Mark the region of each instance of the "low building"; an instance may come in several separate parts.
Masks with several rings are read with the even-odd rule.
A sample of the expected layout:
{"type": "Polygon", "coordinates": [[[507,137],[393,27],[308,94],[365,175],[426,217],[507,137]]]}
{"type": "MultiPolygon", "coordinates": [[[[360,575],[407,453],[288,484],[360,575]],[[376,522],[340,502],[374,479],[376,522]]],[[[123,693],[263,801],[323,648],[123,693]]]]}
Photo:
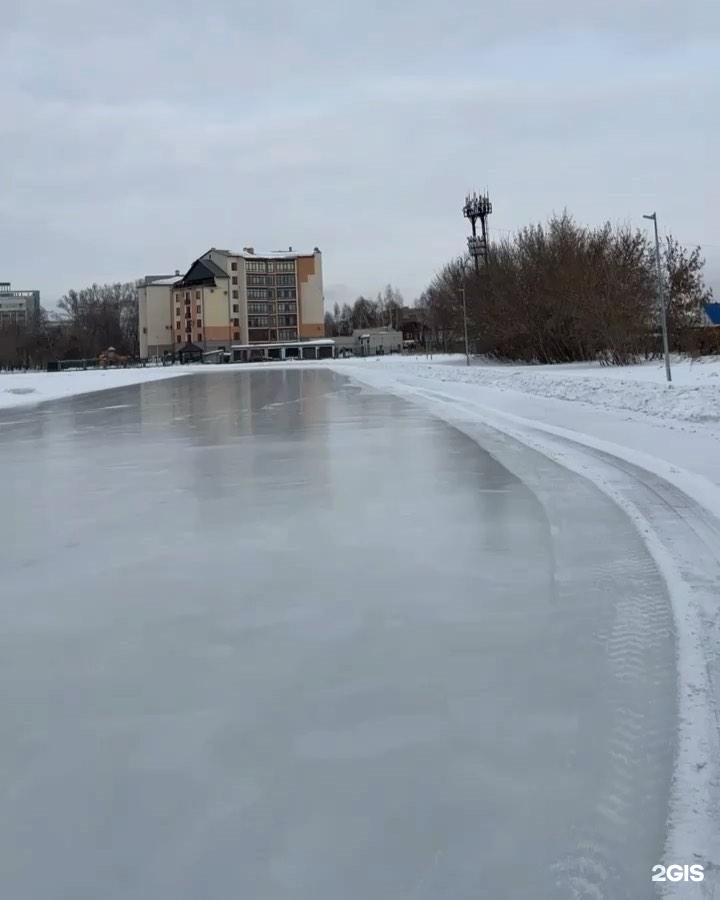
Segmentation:
{"type": "Polygon", "coordinates": [[[402,331],[405,349],[424,348],[430,340],[431,334],[428,311],[420,307],[402,307],[398,312],[398,326],[402,331]]]}
{"type": "Polygon", "coordinates": [[[138,282],[139,351],[141,358],[159,357],[168,352],[174,352],[176,345],[173,329],[173,287],[182,277],[177,270],[174,275],[166,275],[146,276],[138,282]]]}
{"type": "Polygon", "coordinates": [[[40,292],[36,290],[12,290],[10,282],[0,282],[0,327],[9,325],[23,327],[33,322],[38,316],[40,312],[40,292]]]}
{"type": "Polygon", "coordinates": [[[387,327],[373,327],[364,329],[354,329],[351,336],[339,336],[335,338],[336,350],[338,356],[349,354],[357,356],[371,356],[403,352],[403,333],[399,330],[387,327]]]}
{"type": "MultiPolygon", "coordinates": [[[[255,361],[297,359],[301,360],[334,358],[336,339],[330,338],[319,338],[302,341],[291,341],[279,343],[257,343],[232,345],[232,361],[237,362],[251,362],[255,361]]],[[[209,355],[213,355],[214,351],[210,351],[209,355]]]]}

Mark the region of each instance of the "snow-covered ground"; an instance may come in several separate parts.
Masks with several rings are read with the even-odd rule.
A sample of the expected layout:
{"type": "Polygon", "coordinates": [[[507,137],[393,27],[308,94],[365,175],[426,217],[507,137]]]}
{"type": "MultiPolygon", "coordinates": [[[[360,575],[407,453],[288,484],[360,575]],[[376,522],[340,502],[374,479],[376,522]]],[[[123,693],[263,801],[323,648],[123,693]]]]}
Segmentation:
{"type": "Polygon", "coordinates": [[[666,385],[664,363],[655,361],[633,366],[607,367],[589,363],[546,366],[509,365],[473,360],[471,367],[467,367],[463,356],[453,355],[433,358],[393,356],[368,360],[348,360],[347,364],[368,363],[444,382],[463,383],[587,404],[603,410],[660,418],[674,427],[687,423],[710,423],[720,427],[720,360],[715,358],[693,362],[675,359],[672,365],[673,382],[671,388],[666,385]]]}
{"type": "Polygon", "coordinates": [[[37,403],[112,388],[119,387],[187,374],[185,367],[158,367],[156,368],[139,368],[53,372],[0,372],[0,409],[37,403]]]}

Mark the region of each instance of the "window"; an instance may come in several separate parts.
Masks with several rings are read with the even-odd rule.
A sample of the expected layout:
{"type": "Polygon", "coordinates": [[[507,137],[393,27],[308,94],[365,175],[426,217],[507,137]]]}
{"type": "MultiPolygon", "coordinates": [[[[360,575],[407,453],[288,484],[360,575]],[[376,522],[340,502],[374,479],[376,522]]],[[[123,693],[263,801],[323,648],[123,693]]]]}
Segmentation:
{"type": "Polygon", "coordinates": [[[182,342],[182,337],[179,333],[176,339],[176,340],[178,344],[182,342]]]}
{"type": "Polygon", "coordinates": [[[197,338],[198,341],[202,341],[203,339],[202,333],[198,333],[197,338]]]}
{"type": "Polygon", "coordinates": [[[233,271],[237,271],[237,262],[233,262],[235,261],[231,262],[231,270],[233,271]]]}
{"type": "Polygon", "coordinates": [[[239,331],[235,331],[234,333],[233,331],[233,339],[235,340],[239,340],[240,338],[240,333],[239,331]]]}
{"type": "Polygon", "coordinates": [[[197,319],[196,323],[198,328],[201,328],[202,326],[202,321],[201,319],[197,319]]]}
{"type": "Polygon", "coordinates": [[[266,303],[250,302],[248,304],[248,312],[252,314],[268,314],[270,310],[270,306],[266,303]]]}
{"type": "Polygon", "coordinates": [[[232,298],[235,299],[239,299],[239,291],[235,289],[233,289],[232,292],[232,298]]]}
{"type": "Polygon", "coordinates": [[[235,328],[239,327],[239,318],[234,318],[232,323],[235,328]]]}
{"type": "Polygon", "coordinates": [[[196,312],[199,313],[201,313],[201,305],[199,304],[197,304],[196,308],[196,312]]]}
{"type": "Polygon", "coordinates": [[[260,274],[249,274],[247,277],[247,284],[251,286],[262,286],[271,285],[273,282],[273,276],[271,276],[260,274]]]}
{"type": "Polygon", "coordinates": [[[272,293],[269,289],[263,288],[248,288],[247,293],[248,300],[266,300],[272,298],[272,293]]]}
{"type": "Polygon", "coordinates": [[[186,306],[190,306],[191,302],[189,298],[187,296],[184,302],[186,306]]]}
{"type": "Polygon", "coordinates": [[[291,259],[289,260],[278,260],[268,263],[268,271],[279,272],[294,272],[295,268],[295,261],[291,259]]]}
{"type": "Polygon", "coordinates": [[[279,340],[292,340],[297,338],[297,333],[295,329],[279,329],[279,340]]]}
{"type": "Polygon", "coordinates": [[[200,299],[200,290],[196,290],[195,293],[195,299],[198,300],[200,299]]]}
{"type": "Polygon", "coordinates": [[[280,274],[275,276],[275,284],[280,285],[295,286],[295,278],[294,274],[280,274]]]}
{"type": "Polygon", "coordinates": [[[181,328],[181,323],[180,321],[176,321],[176,330],[178,330],[178,332],[181,328]]]}
{"type": "Polygon", "coordinates": [[[233,312],[235,313],[239,312],[239,304],[233,304],[232,309],[233,312]]]}
{"type": "Polygon", "coordinates": [[[181,310],[182,309],[178,306],[175,311],[176,312],[176,316],[180,316],[181,310]]]}
{"type": "Polygon", "coordinates": [[[253,317],[249,317],[248,322],[249,327],[254,328],[266,326],[269,324],[269,318],[266,316],[255,316],[253,317]]]}
{"type": "Polygon", "coordinates": [[[233,285],[237,285],[238,283],[238,279],[236,275],[233,275],[232,278],[232,283],[233,285]]]}
{"type": "Polygon", "coordinates": [[[265,260],[246,260],[246,270],[249,272],[267,272],[267,266],[265,260]]]}
{"type": "Polygon", "coordinates": [[[190,298],[190,291],[185,291],[185,299],[187,302],[190,298]]]}
{"type": "Polygon", "coordinates": [[[278,312],[283,313],[296,313],[296,305],[293,301],[292,303],[286,302],[280,302],[277,304],[278,312]]]}
{"type": "Polygon", "coordinates": [[[296,292],[295,288],[278,288],[277,293],[278,299],[296,299],[296,292]]]}

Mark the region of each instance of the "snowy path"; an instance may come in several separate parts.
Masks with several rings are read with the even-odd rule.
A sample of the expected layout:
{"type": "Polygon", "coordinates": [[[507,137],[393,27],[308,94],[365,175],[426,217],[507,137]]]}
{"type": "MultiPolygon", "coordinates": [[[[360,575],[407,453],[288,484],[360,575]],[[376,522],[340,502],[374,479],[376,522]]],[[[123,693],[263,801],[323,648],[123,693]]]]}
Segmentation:
{"type": "Polygon", "coordinates": [[[48,401],[129,385],[147,383],[188,374],[188,369],[179,366],[173,367],[159,367],[95,370],[76,370],[50,373],[42,372],[0,372],[0,408],[22,407],[48,401]]]}

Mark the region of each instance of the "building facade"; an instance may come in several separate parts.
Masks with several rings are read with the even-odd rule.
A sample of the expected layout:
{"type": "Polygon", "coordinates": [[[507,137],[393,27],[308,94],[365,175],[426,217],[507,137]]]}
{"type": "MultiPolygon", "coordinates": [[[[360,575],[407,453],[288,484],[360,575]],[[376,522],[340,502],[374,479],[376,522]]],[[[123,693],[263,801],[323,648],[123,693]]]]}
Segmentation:
{"type": "Polygon", "coordinates": [[[40,313],[40,292],[36,290],[12,290],[10,282],[0,282],[0,328],[9,325],[23,327],[33,322],[40,313]]]}
{"type": "Polygon", "coordinates": [[[195,344],[208,351],[223,347],[229,350],[231,344],[269,343],[307,340],[324,337],[324,311],[321,252],[316,248],[311,254],[292,251],[257,253],[249,246],[239,252],[212,248],[196,260],[185,275],[172,286],[173,309],[172,328],[176,350],[188,343],[195,344]]]}
{"type": "Polygon", "coordinates": [[[146,276],[138,282],[139,351],[142,358],[161,356],[165,353],[174,351],[175,345],[173,326],[173,286],[183,278],[178,271],[175,275],[146,276]]]}

